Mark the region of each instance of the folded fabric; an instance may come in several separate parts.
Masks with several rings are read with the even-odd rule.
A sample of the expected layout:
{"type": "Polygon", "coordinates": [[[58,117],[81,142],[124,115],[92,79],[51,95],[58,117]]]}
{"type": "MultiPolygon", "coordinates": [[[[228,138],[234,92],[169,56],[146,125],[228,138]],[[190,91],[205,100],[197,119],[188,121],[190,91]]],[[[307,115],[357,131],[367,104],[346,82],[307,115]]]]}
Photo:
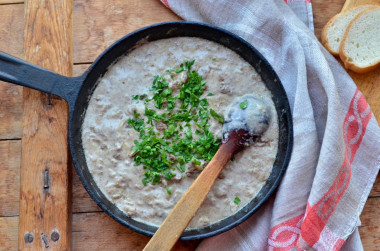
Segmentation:
{"type": "Polygon", "coordinates": [[[331,55],[323,48],[314,35],[312,29],[312,14],[310,1],[258,0],[238,0],[234,1],[220,0],[162,0],[162,2],[185,20],[203,22],[224,28],[242,37],[259,50],[274,68],[281,80],[287,93],[291,106],[294,125],[294,146],[289,166],[276,194],[251,218],[237,227],[220,235],[204,240],[198,250],[284,250],[297,249],[338,250],[343,247],[352,250],[361,250],[362,246],[357,228],[360,223],[359,217],[377,175],[380,163],[380,130],[375,118],[363,96],[347,73],[331,55]]]}

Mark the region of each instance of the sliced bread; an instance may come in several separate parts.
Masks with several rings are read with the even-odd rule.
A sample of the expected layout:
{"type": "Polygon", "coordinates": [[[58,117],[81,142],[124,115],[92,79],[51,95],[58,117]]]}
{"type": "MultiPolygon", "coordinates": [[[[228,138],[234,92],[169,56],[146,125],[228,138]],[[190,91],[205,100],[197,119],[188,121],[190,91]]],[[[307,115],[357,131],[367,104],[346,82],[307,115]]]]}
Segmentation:
{"type": "Polygon", "coordinates": [[[330,20],[324,27],[322,33],[322,43],[331,54],[335,55],[339,55],[339,48],[344,35],[347,28],[351,21],[360,13],[365,10],[373,7],[380,6],[375,4],[362,4],[364,5],[359,5],[352,7],[347,10],[336,15],[332,18],[330,20]]]}
{"type": "Polygon", "coordinates": [[[380,63],[380,7],[373,7],[362,12],[355,18],[352,21],[347,28],[340,47],[339,54],[346,68],[362,74],[373,69],[380,63]]]}

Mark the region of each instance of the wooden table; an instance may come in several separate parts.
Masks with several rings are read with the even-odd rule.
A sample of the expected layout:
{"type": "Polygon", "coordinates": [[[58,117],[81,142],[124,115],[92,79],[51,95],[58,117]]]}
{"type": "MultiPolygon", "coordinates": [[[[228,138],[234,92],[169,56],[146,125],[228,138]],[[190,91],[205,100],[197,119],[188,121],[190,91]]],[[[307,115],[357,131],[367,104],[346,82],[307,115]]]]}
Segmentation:
{"type": "MultiPolygon", "coordinates": [[[[73,17],[73,50],[74,76],[82,73],[97,56],[101,52],[117,39],[138,28],[158,22],[180,19],[157,0],[113,0],[109,1],[93,0],[74,0],[73,17]]],[[[0,250],[16,250],[18,246],[18,233],[20,186],[20,174],[23,108],[23,88],[5,83],[0,83],[0,250]]],[[[90,198],[80,182],[75,172],[70,168],[73,173],[72,182],[72,249],[77,250],[141,250],[149,238],[133,232],[115,222],[103,212],[90,198]]],[[[24,2],[20,0],[0,0],[0,50],[24,59],[24,2]]],[[[359,229],[361,234],[363,245],[366,250],[380,250],[380,187],[378,178],[372,190],[361,217],[362,225],[359,229]]],[[[333,0],[328,3],[323,0],[313,0],[313,7],[316,36],[320,38],[321,29],[331,16],[339,12],[345,0],[333,0]]],[[[378,121],[380,120],[380,111],[379,106],[376,102],[380,88],[365,84],[359,84],[359,89],[363,92],[371,106],[378,121]]],[[[177,244],[176,249],[183,250],[193,250],[199,242],[181,242],[177,244]]],[[[355,80],[361,77],[350,73],[355,80]]],[[[379,69],[372,74],[380,75],[379,69]]]]}

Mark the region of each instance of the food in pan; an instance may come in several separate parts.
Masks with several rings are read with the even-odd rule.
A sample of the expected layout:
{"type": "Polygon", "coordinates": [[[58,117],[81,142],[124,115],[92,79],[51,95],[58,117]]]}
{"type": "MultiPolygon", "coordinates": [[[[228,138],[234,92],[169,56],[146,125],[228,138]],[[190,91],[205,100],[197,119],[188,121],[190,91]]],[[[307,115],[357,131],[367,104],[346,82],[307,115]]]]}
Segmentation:
{"type": "MultiPolygon", "coordinates": [[[[269,106],[272,116],[268,130],[259,140],[239,154],[226,166],[197,214],[190,223],[189,228],[200,228],[217,222],[235,213],[254,198],[269,177],[277,152],[279,132],[277,116],[271,94],[253,67],[234,52],[214,42],[198,38],[176,37],[142,44],[122,57],[112,65],[99,81],[89,103],[82,128],[82,138],[87,164],[95,182],[107,198],[133,219],[155,226],[160,225],[167,215],[214,154],[219,146],[222,133],[222,126],[228,106],[237,98],[249,93],[258,96],[269,106]]],[[[242,101],[241,108],[246,105],[242,101]]]]}

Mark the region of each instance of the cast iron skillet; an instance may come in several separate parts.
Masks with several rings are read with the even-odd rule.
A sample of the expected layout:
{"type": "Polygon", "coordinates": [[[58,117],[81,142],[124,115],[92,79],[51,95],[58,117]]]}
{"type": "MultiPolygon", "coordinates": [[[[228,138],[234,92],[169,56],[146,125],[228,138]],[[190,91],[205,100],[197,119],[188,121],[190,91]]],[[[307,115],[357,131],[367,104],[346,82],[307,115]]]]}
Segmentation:
{"type": "Polygon", "coordinates": [[[293,137],[292,119],[287,97],[279,78],[267,61],[255,48],[239,37],[222,29],[203,24],[191,22],[169,22],[149,26],[134,32],[120,39],[101,54],[83,75],[76,77],[65,77],[28,63],[4,53],[0,52],[0,80],[31,88],[62,97],[68,102],[70,119],[69,124],[69,144],[75,168],[85,188],[96,203],[115,220],[137,232],[150,236],[154,234],[157,228],[134,220],[126,215],[105,197],[94,181],[88,169],[81,139],[81,129],[88,104],[99,78],[103,76],[109,66],[119,58],[135,48],[139,43],[167,38],[182,36],[205,38],[223,45],[233,50],[253,66],[261,76],[267,87],[272,93],[279,120],[280,132],[278,151],[273,168],[269,178],[264,186],[253,200],[238,212],[218,223],[200,229],[188,230],[183,233],[181,239],[186,240],[209,237],[228,230],[244,221],[257,210],[268,198],[279,184],[290,159],[293,137]]]}

